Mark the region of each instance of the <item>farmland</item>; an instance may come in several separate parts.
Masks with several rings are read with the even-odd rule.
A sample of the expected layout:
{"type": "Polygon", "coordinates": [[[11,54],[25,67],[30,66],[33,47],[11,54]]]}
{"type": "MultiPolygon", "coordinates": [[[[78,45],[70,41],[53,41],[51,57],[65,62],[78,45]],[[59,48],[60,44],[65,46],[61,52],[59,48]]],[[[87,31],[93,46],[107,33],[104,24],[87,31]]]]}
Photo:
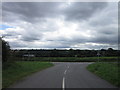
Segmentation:
{"type": "Polygon", "coordinates": [[[119,77],[120,79],[119,75],[120,76],[118,72],[119,72],[120,68],[120,64],[119,66],[118,63],[112,63],[100,62],[98,63],[99,62],[92,64],[87,67],[87,69],[97,75],[103,79],[104,79],[113,84],[117,86],[120,86],[120,80],[119,77]]]}
{"type": "Polygon", "coordinates": [[[19,58],[16,60],[25,61],[46,61],[49,62],[47,61],[52,62],[117,62],[118,61],[118,57],[34,57],[32,58],[19,58]]]}

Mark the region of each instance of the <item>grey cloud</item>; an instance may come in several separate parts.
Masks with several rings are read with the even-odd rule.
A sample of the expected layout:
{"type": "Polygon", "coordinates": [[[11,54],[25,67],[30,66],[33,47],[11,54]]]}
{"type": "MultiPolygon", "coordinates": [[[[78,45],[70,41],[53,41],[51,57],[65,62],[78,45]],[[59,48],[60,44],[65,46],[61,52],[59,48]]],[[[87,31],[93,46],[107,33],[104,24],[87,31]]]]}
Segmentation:
{"type": "Polygon", "coordinates": [[[15,38],[19,38],[17,37],[21,35],[21,34],[14,31],[14,29],[12,30],[6,30],[6,33],[4,33],[1,35],[5,38],[10,38],[8,39],[12,38],[11,39],[15,38]]]}
{"type": "Polygon", "coordinates": [[[118,42],[118,36],[116,35],[108,35],[110,34],[106,35],[101,35],[100,34],[96,35],[94,38],[90,38],[92,39],[88,42],[100,43],[107,44],[117,44],[118,42]]]}
{"type": "Polygon", "coordinates": [[[6,37],[10,36],[14,36],[11,34],[2,34],[3,38],[4,37],[8,36],[6,37]]]}
{"type": "Polygon", "coordinates": [[[46,45],[42,47],[45,48],[70,48],[70,45],[65,45],[61,44],[55,45],[50,44],[52,45],[46,45]]]}
{"type": "Polygon", "coordinates": [[[9,43],[12,49],[13,48],[24,48],[28,46],[27,44],[20,41],[11,41],[13,42],[9,42],[9,43]]]}
{"type": "Polygon", "coordinates": [[[71,35],[71,38],[66,37],[62,36],[60,36],[53,38],[47,38],[46,41],[48,41],[60,43],[63,45],[67,45],[66,44],[68,45],[80,43],[87,42],[88,40],[88,38],[83,37],[76,35],[78,36],[73,35],[72,37],[71,35]]]}
{"type": "Polygon", "coordinates": [[[95,15],[89,19],[91,20],[88,21],[89,28],[90,27],[91,27],[95,29],[95,30],[99,32],[100,31],[110,32],[111,33],[112,31],[114,35],[114,31],[118,30],[117,29],[118,19],[118,3],[112,2],[107,4],[109,5],[100,13],[93,14],[95,15]],[[115,26],[116,24],[116,28],[115,26]]]}
{"type": "Polygon", "coordinates": [[[3,16],[13,15],[16,17],[16,15],[17,15],[19,19],[22,19],[29,22],[38,21],[43,20],[44,17],[54,17],[58,12],[59,14],[59,10],[57,13],[57,10],[56,10],[58,6],[60,3],[43,2],[8,2],[10,3],[6,2],[8,3],[3,3],[3,16]],[[12,12],[13,14],[10,13],[12,12]]]}
{"type": "MultiPolygon", "coordinates": [[[[112,11],[116,8],[111,8],[107,9],[105,8],[109,7],[108,3],[98,3],[92,2],[88,3],[70,3],[72,4],[65,8],[59,8],[60,4],[61,5],[66,3],[44,3],[42,2],[38,3],[31,2],[17,3],[13,2],[15,3],[3,3],[3,20],[8,23],[13,23],[14,26],[15,21],[18,21],[17,24],[20,20],[22,22],[26,21],[31,23],[33,24],[27,24],[23,26],[18,24],[18,28],[19,27],[21,27],[26,32],[20,32],[12,34],[8,32],[7,32],[6,36],[13,38],[13,36],[17,38],[18,40],[18,42],[10,42],[11,46],[15,48],[22,48],[26,47],[33,48],[70,48],[75,45],[79,44],[90,43],[106,44],[113,45],[117,43],[117,28],[113,25],[115,24],[116,25],[117,18],[116,17],[116,11],[112,11]],[[54,37],[47,37],[47,34],[44,35],[44,33],[48,32],[48,34],[52,32],[56,31],[60,29],[59,25],[55,24],[57,22],[56,18],[61,19],[60,15],[63,15],[65,17],[64,22],[66,23],[67,20],[68,26],[65,27],[69,27],[69,21],[74,23],[76,24],[80,24],[84,23],[84,28],[80,27],[84,30],[82,32],[86,30],[90,30],[93,37],[87,37],[80,35],[77,34],[73,35],[72,34],[70,38],[68,38],[65,36],[60,34],[60,36],[55,35],[55,38],[53,33],[50,35],[54,37]],[[45,44],[36,45],[35,46],[34,41],[44,41],[45,44]],[[32,43],[33,41],[33,45],[29,45],[29,43],[32,43]],[[104,15],[99,15],[102,13],[104,15]],[[19,35],[22,37],[17,37],[19,35]],[[49,43],[47,45],[47,42],[51,42],[49,43]],[[54,22],[55,19],[56,22],[54,22]]],[[[99,45],[93,46],[85,45],[86,47],[91,48],[97,48],[102,47],[99,45]]],[[[79,26],[76,31],[76,33],[79,33],[81,29],[79,30],[79,26]]],[[[74,47],[72,48],[76,48],[78,47],[74,47]]],[[[111,6],[114,7],[114,6],[115,5],[111,6]]]]}
{"type": "MultiPolygon", "coordinates": [[[[111,28],[110,26],[105,28],[99,29],[100,30],[96,33],[102,33],[104,36],[104,34],[107,35],[111,35],[118,36],[118,31],[116,26],[116,28],[112,27],[111,28]]],[[[101,36],[102,36],[102,35],[101,34],[101,36]]]]}
{"type": "Polygon", "coordinates": [[[31,42],[39,40],[43,39],[42,38],[42,33],[40,32],[28,31],[30,32],[27,32],[20,36],[22,37],[19,39],[27,42],[31,42]]]}
{"type": "Polygon", "coordinates": [[[7,18],[6,17],[9,19],[8,15],[9,16],[12,16],[13,20],[13,21],[17,19],[18,18],[18,19],[22,19],[26,21],[31,22],[44,21],[44,20],[47,16],[48,18],[50,17],[54,18],[55,17],[59,17],[61,15],[65,16],[66,20],[85,20],[91,17],[95,12],[99,11],[107,6],[107,3],[103,2],[105,3],[89,2],[91,3],[83,2],[85,3],[81,2],[73,2],[71,5],[64,9],[65,8],[61,9],[60,10],[59,6],[65,3],[51,2],[11,2],[7,3],[3,3],[3,18],[7,18]],[[16,19],[14,19],[15,17],[16,19]]]}
{"type": "Polygon", "coordinates": [[[35,36],[25,36],[21,37],[21,40],[29,42],[33,41],[40,40],[40,38],[35,36]]]}
{"type": "Polygon", "coordinates": [[[69,7],[64,10],[64,13],[66,17],[66,20],[77,20],[78,21],[83,20],[87,20],[89,18],[95,13],[99,12],[107,6],[107,3],[105,2],[101,3],[95,2],[81,2],[79,3],[74,3],[69,7]]]}

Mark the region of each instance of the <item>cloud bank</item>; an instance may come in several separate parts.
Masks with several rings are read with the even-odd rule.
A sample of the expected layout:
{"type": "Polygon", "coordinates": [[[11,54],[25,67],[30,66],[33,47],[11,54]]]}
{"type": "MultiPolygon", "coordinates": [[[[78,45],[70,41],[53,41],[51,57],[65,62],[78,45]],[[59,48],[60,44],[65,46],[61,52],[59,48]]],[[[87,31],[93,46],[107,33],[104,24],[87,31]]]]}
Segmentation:
{"type": "Polygon", "coordinates": [[[46,48],[50,49],[52,48],[67,49],[71,48],[78,49],[98,49],[111,47],[115,49],[117,49],[118,34],[117,24],[118,16],[118,9],[117,2],[87,2],[4,2],[2,5],[2,13],[3,25],[7,27],[0,30],[0,35],[5,36],[5,40],[7,40],[10,44],[11,48],[16,49],[29,48],[27,49],[34,48],[46,48]]]}

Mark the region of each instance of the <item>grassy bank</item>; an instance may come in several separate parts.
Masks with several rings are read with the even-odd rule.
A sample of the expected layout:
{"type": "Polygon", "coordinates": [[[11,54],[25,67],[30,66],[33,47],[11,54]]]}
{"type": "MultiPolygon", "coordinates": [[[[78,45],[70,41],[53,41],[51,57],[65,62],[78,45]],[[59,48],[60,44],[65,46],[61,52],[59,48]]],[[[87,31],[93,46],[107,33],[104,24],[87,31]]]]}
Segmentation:
{"type": "MultiPolygon", "coordinates": [[[[45,61],[58,62],[97,62],[98,61],[98,57],[35,57],[33,58],[29,58],[21,59],[19,60],[23,60],[30,61],[28,60],[33,61],[45,61]]],[[[118,57],[99,57],[99,60],[101,63],[102,61],[107,62],[113,61],[111,62],[116,61],[117,61],[118,57]]],[[[18,59],[17,58],[17,60],[18,60],[18,59]]]]}
{"type": "Polygon", "coordinates": [[[116,86],[119,86],[120,86],[119,83],[120,85],[120,81],[119,78],[120,78],[118,74],[120,74],[118,72],[119,68],[118,63],[112,63],[98,62],[99,63],[90,64],[87,68],[88,70],[101,77],[101,78],[106,80],[112,84],[116,86]]]}
{"type": "Polygon", "coordinates": [[[50,67],[54,65],[48,62],[40,62],[34,61],[36,62],[32,62],[26,61],[28,62],[22,61],[20,62],[9,63],[9,64],[5,66],[9,66],[9,68],[4,68],[3,71],[3,75],[2,80],[3,78],[2,84],[3,88],[5,88],[16,82],[18,80],[19,80],[24,77],[33,73],[44,69],[50,67]]]}

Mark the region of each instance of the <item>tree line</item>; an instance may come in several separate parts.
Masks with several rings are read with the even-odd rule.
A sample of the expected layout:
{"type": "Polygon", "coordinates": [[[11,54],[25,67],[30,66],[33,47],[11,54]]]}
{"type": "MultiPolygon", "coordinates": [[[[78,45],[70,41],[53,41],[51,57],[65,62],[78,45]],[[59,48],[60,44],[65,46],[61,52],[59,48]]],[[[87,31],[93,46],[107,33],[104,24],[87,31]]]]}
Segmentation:
{"type": "Polygon", "coordinates": [[[104,57],[108,56],[107,57],[111,56],[109,57],[114,56],[112,57],[117,56],[118,56],[119,50],[115,50],[111,48],[98,50],[85,50],[75,49],[77,50],[70,48],[72,49],[66,50],[67,49],[62,50],[56,49],[24,49],[16,50],[18,49],[14,50],[10,49],[9,43],[4,40],[1,38],[0,39],[2,42],[2,63],[9,61],[10,61],[9,58],[10,57],[14,57],[12,58],[17,57],[23,57],[25,55],[34,55],[36,57],[97,57],[99,52],[99,56],[104,57]]]}
{"type": "Polygon", "coordinates": [[[77,49],[77,50],[72,49],[66,50],[67,49],[62,50],[56,49],[48,49],[50,50],[46,49],[31,49],[27,50],[27,49],[16,50],[12,50],[12,54],[13,52],[16,57],[21,57],[25,55],[34,55],[36,57],[97,57],[99,52],[99,56],[104,57],[108,56],[106,57],[113,56],[118,56],[118,50],[115,50],[111,48],[106,49],[108,50],[104,49],[98,50],[81,50],[77,49]]]}

